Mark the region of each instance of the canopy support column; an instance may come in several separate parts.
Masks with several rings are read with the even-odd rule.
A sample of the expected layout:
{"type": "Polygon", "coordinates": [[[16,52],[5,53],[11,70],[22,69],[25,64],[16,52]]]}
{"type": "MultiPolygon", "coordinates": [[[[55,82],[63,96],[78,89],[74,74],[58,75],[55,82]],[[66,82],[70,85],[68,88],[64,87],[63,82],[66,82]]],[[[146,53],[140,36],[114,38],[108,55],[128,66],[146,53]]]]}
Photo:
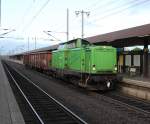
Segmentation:
{"type": "Polygon", "coordinates": [[[149,74],[148,69],[148,41],[149,40],[145,39],[143,53],[143,61],[144,59],[143,68],[143,73],[144,77],[148,77],[148,72],[149,74]]]}

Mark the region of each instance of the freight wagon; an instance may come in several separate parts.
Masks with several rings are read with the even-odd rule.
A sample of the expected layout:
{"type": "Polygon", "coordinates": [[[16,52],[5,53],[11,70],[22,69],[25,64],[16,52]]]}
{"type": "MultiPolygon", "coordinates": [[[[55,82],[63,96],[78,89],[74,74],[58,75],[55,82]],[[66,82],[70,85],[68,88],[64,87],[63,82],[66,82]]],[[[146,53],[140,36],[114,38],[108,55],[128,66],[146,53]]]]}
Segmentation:
{"type": "Polygon", "coordinates": [[[41,70],[47,72],[45,71],[50,71],[48,70],[50,65],[49,65],[51,61],[51,52],[35,52],[33,53],[28,53],[24,55],[23,60],[24,65],[32,68],[37,68],[35,69],[41,70]]]}

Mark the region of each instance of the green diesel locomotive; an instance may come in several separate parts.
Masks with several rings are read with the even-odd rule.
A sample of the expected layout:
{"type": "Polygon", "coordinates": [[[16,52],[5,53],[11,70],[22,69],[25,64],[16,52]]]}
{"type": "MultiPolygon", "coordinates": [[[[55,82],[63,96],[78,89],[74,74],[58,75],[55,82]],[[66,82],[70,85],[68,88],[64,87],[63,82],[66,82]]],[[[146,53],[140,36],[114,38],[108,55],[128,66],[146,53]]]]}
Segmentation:
{"type": "Polygon", "coordinates": [[[59,45],[58,50],[52,51],[52,61],[50,64],[55,75],[56,76],[64,78],[83,87],[92,87],[101,90],[113,89],[116,80],[117,70],[117,66],[116,59],[117,55],[116,49],[110,46],[99,46],[91,45],[88,41],[81,39],[76,39],[68,42],[62,43],[59,45]]]}

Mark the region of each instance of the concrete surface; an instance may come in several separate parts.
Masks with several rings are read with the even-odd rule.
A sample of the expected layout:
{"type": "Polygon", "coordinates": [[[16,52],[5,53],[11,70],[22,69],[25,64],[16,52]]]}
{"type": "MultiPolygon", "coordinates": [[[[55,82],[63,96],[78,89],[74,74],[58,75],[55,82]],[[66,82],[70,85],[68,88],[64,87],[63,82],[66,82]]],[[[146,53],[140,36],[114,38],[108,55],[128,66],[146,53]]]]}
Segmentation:
{"type": "Polygon", "coordinates": [[[0,124],[25,124],[24,120],[21,113],[18,105],[14,96],[11,88],[9,84],[8,80],[4,71],[4,69],[1,62],[1,58],[0,60],[0,124]]]}
{"type": "Polygon", "coordinates": [[[141,99],[148,100],[150,101],[150,82],[147,80],[145,81],[132,79],[124,78],[122,83],[120,85],[121,92],[122,92],[129,95],[136,97],[141,99]]]}
{"type": "Polygon", "coordinates": [[[123,78],[123,82],[133,85],[139,86],[147,88],[150,88],[150,81],[146,80],[130,79],[128,78],[123,78]]]}

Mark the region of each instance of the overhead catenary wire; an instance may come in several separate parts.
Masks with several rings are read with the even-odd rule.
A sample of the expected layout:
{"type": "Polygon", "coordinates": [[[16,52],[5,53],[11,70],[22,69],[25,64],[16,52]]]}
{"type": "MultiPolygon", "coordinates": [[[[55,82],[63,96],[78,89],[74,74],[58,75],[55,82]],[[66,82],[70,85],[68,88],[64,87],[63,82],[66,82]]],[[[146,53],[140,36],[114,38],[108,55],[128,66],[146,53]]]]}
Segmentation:
{"type": "MultiPolygon", "coordinates": [[[[109,11],[107,11],[106,13],[104,12],[102,14],[101,17],[96,17],[95,19],[94,18],[92,19],[93,21],[92,22],[100,20],[101,18],[104,19],[107,18],[107,12],[109,14],[110,11],[110,16],[112,16],[111,13],[116,13],[112,11],[118,11],[118,10],[120,11],[119,8],[121,9],[121,8],[124,8],[125,7],[124,5],[121,6],[118,8],[117,6],[115,9],[110,9],[109,11]],[[105,16],[104,14],[106,14],[105,16]],[[105,17],[103,18],[103,17],[105,17]],[[100,18],[100,19],[99,18],[100,18]]],[[[32,19],[33,21],[31,21],[31,24],[30,23],[28,23],[29,24],[29,27],[32,23],[34,21],[34,18],[36,19],[36,15],[32,17],[35,17],[32,19]]],[[[57,32],[58,30],[62,30],[63,28],[62,27],[66,26],[63,24],[62,27],[56,30],[57,32]]],[[[72,19],[71,23],[74,23],[76,18],[72,19]]],[[[28,28],[28,26],[25,27],[25,29],[28,28]]],[[[139,1],[136,1],[134,0],[135,2],[139,2],[139,1]]],[[[91,17],[95,15],[92,14],[91,17]]],[[[96,1],[98,5],[98,1],[96,1]]],[[[118,2],[114,2],[113,4],[118,2]]],[[[94,7],[94,4],[91,7],[93,6],[94,7]]],[[[131,2],[131,4],[133,3],[131,2]]],[[[108,6],[110,6],[110,4],[108,6]]],[[[92,11],[92,13],[94,12],[92,11]]],[[[120,0],[117,1],[120,1],[120,0]]],[[[143,2],[143,1],[140,1],[143,2]]],[[[94,8],[93,9],[95,10],[94,8]]],[[[49,0],[48,1],[49,2],[49,0]]],[[[95,4],[96,5],[96,3],[95,4]]],[[[47,1],[46,2],[47,2],[47,1]]],[[[38,16],[38,15],[37,15],[38,16]]],[[[109,16],[108,17],[109,17],[109,16]]],[[[72,27],[72,26],[71,27],[72,27]]]]}
{"type": "MultiPolygon", "coordinates": [[[[78,18],[74,17],[75,18],[72,18],[70,22],[71,22],[70,28],[71,30],[71,26],[72,27],[74,23],[77,23],[77,19],[80,20],[78,18]]],[[[55,29],[56,31],[61,30],[66,26],[63,24],[62,24],[57,28],[55,29]]],[[[91,7],[97,3],[100,1],[96,1],[96,3],[92,4],[91,7]]],[[[72,33],[71,32],[71,34],[72,34],[72,33]]]]}
{"type": "Polygon", "coordinates": [[[17,30],[13,29],[11,30],[10,30],[1,34],[0,35],[1,36],[8,34],[14,31],[15,31],[17,30]]]}
{"type": "Polygon", "coordinates": [[[115,4],[123,0],[116,0],[118,1],[115,0],[111,1],[113,0],[108,0],[107,2],[104,0],[102,1],[98,0],[98,1],[91,5],[92,6],[86,7],[87,10],[94,11],[100,8],[104,8],[109,6],[113,4],[115,4]],[[96,7],[96,8],[95,9],[95,7],[96,7]]]}
{"type": "MultiPolygon", "coordinates": [[[[87,6],[85,10],[89,10],[91,8],[96,6],[94,5],[96,5],[101,2],[98,0],[91,5],[88,6],[88,8],[87,6]]],[[[62,28],[66,26],[64,24],[60,24],[55,30],[57,31],[62,29],[62,28]]],[[[75,23],[75,22],[79,19],[75,17],[70,20],[71,24],[75,23]]],[[[109,3],[104,3],[107,4],[109,3]]],[[[73,12],[74,12],[74,11],[73,10],[73,12]]],[[[70,24],[70,26],[71,26],[71,25],[70,24]]]]}
{"type": "Polygon", "coordinates": [[[93,3],[84,9],[90,9],[94,7],[99,3],[100,3],[100,0],[95,0],[97,1],[93,3]]]}
{"type": "Polygon", "coordinates": [[[52,37],[57,41],[62,41],[51,34],[49,33],[52,31],[43,31],[44,33],[52,37]]]}
{"type": "Polygon", "coordinates": [[[119,1],[114,3],[116,4],[113,3],[108,5],[110,6],[108,6],[104,7],[106,6],[96,8],[92,10],[94,14],[91,15],[92,18],[96,17],[100,15],[102,16],[108,13],[115,12],[113,11],[119,10],[127,6],[127,7],[138,2],[139,2],[139,0],[135,0],[137,1],[133,0],[122,2],[122,0],[117,0],[119,1]]]}
{"type": "MultiPolygon", "coordinates": [[[[65,24],[60,24],[55,30],[55,31],[62,30],[63,27],[65,27],[65,24]]],[[[77,19],[75,16],[70,20],[71,24],[70,26],[76,21],[74,20],[78,20],[77,19]]],[[[70,11],[70,10],[69,9],[69,11],[70,11]]]]}
{"type": "MultiPolygon", "coordinates": [[[[104,9],[107,4],[108,10],[105,10],[99,13],[102,13],[103,16],[105,13],[111,12],[119,8],[121,8],[123,6],[129,5],[126,3],[122,4],[122,6],[120,7],[120,4],[119,3],[123,0],[113,1],[112,0],[110,1],[104,2],[103,4],[99,4],[101,5],[99,6],[95,8],[94,9],[95,5],[96,5],[101,2],[99,1],[97,1],[90,6],[89,7],[93,9],[91,10],[87,7],[86,6],[86,10],[90,10],[92,12],[91,17],[92,18],[95,16],[97,16],[97,14],[93,14],[95,11],[96,13],[96,10],[100,8],[100,11],[103,7],[104,9]],[[116,5],[114,4],[119,5],[118,7],[116,6],[115,7],[113,6],[113,8],[109,8],[113,5],[116,5]]],[[[69,26],[73,27],[72,26],[77,20],[77,18],[73,17],[75,18],[71,19],[70,23],[71,21],[71,25],[69,26]]],[[[62,28],[66,25],[62,24],[60,27],[55,29],[56,31],[61,30],[62,30],[62,28]]],[[[127,1],[132,3],[137,1],[134,0],[130,1],[127,1]]]]}
{"type": "Polygon", "coordinates": [[[33,22],[38,16],[42,11],[48,4],[51,0],[47,0],[37,12],[32,18],[29,22],[23,29],[23,31],[27,29],[33,22]]]}
{"type": "Polygon", "coordinates": [[[150,0],[146,0],[138,2],[137,2],[129,6],[127,6],[123,8],[113,11],[109,11],[111,12],[107,14],[99,17],[95,19],[92,20],[92,22],[97,22],[95,21],[101,20],[107,18],[111,16],[113,16],[117,14],[119,14],[131,8],[139,6],[148,2],[150,2],[150,0]]]}
{"type": "MultiPolygon", "coordinates": [[[[95,25],[97,29],[98,28],[103,25],[98,25],[101,24],[102,24],[102,19],[103,20],[108,19],[110,17],[114,17],[115,16],[116,18],[117,14],[121,14],[127,11],[128,9],[129,11],[133,9],[131,8],[134,8],[138,6],[141,7],[142,5],[142,7],[146,5],[147,6],[148,6],[148,2],[150,2],[150,0],[143,0],[145,1],[141,1],[135,4],[131,4],[130,6],[127,6],[121,9],[116,10],[118,11],[113,11],[108,14],[110,15],[104,15],[95,19],[90,20],[87,24],[86,22],[86,25],[94,25],[95,28],[95,25]],[[101,22],[101,23],[97,23],[100,22],[101,22]]],[[[95,35],[95,33],[94,33],[90,36],[95,35]]],[[[124,17],[124,14],[123,15],[124,17]]]]}
{"type": "Polygon", "coordinates": [[[25,20],[28,15],[33,8],[33,7],[35,4],[35,0],[34,0],[32,4],[29,6],[28,6],[23,15],[19,24],[18,26],[18,23],[16,29],[19,29],[21,27],[25,20]]]}
{"type": "MultiPolygon", "coordinates": [[[[112,4],[119,2],[117,1],[118,2],[112,1],[111,2],[109,1],[105,2],[101,5],[102,8],[104,4],[105,5],[109,6],[112,5],[109,3],[114,3],[112,4]],[[107,4],[108,4],[109,5],[107,5],[107,4]]],[[[54,30],[59,31],[60,30],[61,31],[65,26],[65,24],[60,24],[60,26],[59,26],[54,30]]],[[[71,28],[73,24],[77,21],[77,18],[75,17],[73,18],[72,18],[70,22],[71,22],[70,28],[71,28]]],[[[97,1],[90,6],[91,8],[95,6],[97,4],[101,2],[97,1]]],[[[87,6],[87,10],[90,10],[88,8],[87,6]]],[[[96,7],[99,8],[100,6],[96,7]]],[[[120,1],[122,0],[118,0],[120,1]]],[[[91,12],[93,13],[93,11],[91,12]]],[[[95,8],[94,9],[95,11],[95,8]]],[[[92,15],[93,15],[94,14],[92,14],[92,15]]]]}
{"type": "MultiPolygon", "coordinates": [[[[122,0],[118,0],[114,2],[109,2],[107,6],[107,4],[105,5],[99,6],[95,8],[94,8],[91,10],[89,10],[93,12],[93,14],[91,16],[92,18],[101,14],[102,15],[103,15],[110,12],[114,11],[119,8],[121,8],[125,6],[129,5],[127,1],[122,2],[122,0]]],[[[135,0],[131,0],[130,3],[131,5],[133,2],[137,2],[135,0]]]]}

